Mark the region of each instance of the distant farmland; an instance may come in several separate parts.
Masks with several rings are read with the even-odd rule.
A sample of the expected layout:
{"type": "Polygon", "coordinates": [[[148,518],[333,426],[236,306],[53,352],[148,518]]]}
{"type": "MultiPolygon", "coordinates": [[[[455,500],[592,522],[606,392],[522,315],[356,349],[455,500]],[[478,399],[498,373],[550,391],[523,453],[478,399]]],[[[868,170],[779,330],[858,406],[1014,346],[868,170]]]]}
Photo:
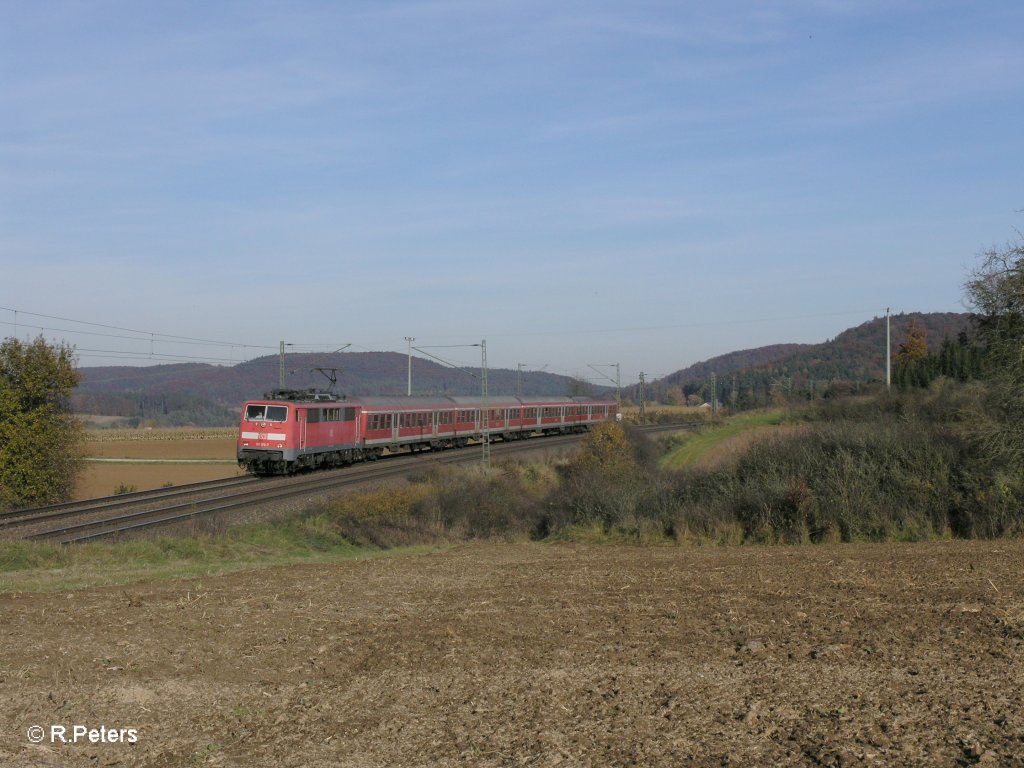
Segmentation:
{"type": "Polygon", "coordinates": [[[238,431],[234,428],[200,428],[188,429],[91,430],[87,432],[84,469],[76,485],[75,498],[80,499],[111,495],[119,489],[145,490],[169,484],[175,485],[234,476],[242,473],[235,463],[235,440],[238,431]]]}

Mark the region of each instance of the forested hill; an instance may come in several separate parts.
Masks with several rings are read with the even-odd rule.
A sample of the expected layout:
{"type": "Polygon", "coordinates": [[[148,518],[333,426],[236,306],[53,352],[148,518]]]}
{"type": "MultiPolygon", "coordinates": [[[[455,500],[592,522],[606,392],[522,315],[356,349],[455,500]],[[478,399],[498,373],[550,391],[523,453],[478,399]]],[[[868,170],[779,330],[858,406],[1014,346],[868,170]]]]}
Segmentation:
{"type": "MultiPolygon", "coordinates": [[[[821,344],[781,344],[729,353],[683,369],[647,385],[647,399],[660,402],[681,402],[690,394],[709,401],[711,373],[716,374],[718,400],[743,406],[767,403],[773,388],[784,387],[788,393],[821,391],[837,382],[862,382],[885,378],[885,317],[881,317],[852,328],[821,344]]],[[[82,382],[72,399],[77,413],[120,417],[127,424],[188,425],[205,426],[233,424],[243,400],[263,395],[278,385],[279,359],[276,354],[228,367],[193,363],[142,367],[96,367],[80,369],[82,382]]],[[[290,354],[285,357],[286,384],[290,389],[328,388],[330,382],[315,369],[338,369],[336,392],[352,395],[405,395],[408,357],[391,352],[290,354]]],[[[463,395],[480,393],[480,378],[423,358],[413,357],[413,393],[420,395],[443,394],[463,395]]],[[[936,350],[945,338],[955,339],[970,327],[969,315],[956,313],[901,314],[892,318],[892,347],[894,354],[905,340],[910,322],[916,319],[925,330],[930,347],[936,350]]],[[[605,388],[589,386],[571,378],[544,372],[523,372],[520,390],[526,395],[602,394],[605,388]]],[[[489,392],[497,396],[517,393],[520,380],[515,370],[493,369],[489,371],[489,392]]],[[[636,386],[623,388],[623,399],[638,401],[639,393],[636,386]]]]}
{"type": "Polygon", "coordinates": [[[800,352],[821,346],[808,344],[779,344],[729,353],[690,366],[667,376],[660,381],[668,384],[684,385],[691,382],[709,379],[713,372],[719,376],[737,371],[769,365],[781,360],[787,359],[800,352]]]}
{"type": "MultiPolygon", "coordinates": [[[[138,367],[120,366],[79,368],[83,379],[73,398],[73,407],[78,414],[122,417],[127,424],[148,423],[173,426],[182,425],[210,426],[234,424],[243,400],[261,396],[278,386],[280,367],[279,356],[267,356],[228,367],[193,363],[138,367]]],[[[337,369],[335,391],[349,396],[407,394],[408,357],[398,352],[370,352],[321,354],[290,353],[285,356],[286,386],[291,389],[330,388],[330,369],[337,369]]],[[[413,395],[474,395],[480,393],[479,369],[464,371],[413,356],[413,395]]],[[[493,369],[488,371],[489,392],[494,395],[514,395],[520,387],[525,395],[552,395],[587,394],[573,378],[550,373],[493,369]]]]}
{"type": "MultiPolygon", "coordinates": [[[[765,400],[772,387],[782,387],[789,391],[819,391],[836,382],[863,382],[885,379],[886,321],[884,315],[854,327],[823,343],[807,345],[775,345],[720,356],[683,369],[650,384],[647,393],[649,399],[662,402],[673,402],[692,393],[709,400],[711,373],[717,377],[717,395],[721,401],[748,404],[765,400]]],[[[955,341],[962,333],[971,334],[971,315],[964,313],[908,313],[891,316],[892,339],[891,346],[894,356],[905,341],[910,323],[915,321],[925,330],[929,348],[935,351],[946,337],[955,341]]],[[[626,393],[632,400],[640,397],[636,387],[626,393]]]]}

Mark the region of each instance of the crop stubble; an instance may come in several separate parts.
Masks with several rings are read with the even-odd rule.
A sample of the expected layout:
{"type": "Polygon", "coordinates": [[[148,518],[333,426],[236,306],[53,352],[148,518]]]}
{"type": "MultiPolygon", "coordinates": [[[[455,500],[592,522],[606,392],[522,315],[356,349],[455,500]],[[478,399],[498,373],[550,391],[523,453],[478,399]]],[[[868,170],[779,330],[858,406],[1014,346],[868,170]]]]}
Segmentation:
{"type": "Polygon", "coordinates": [[[281,765],[285,766],[486,765],[1023,765],[1024,605],[1019,574],[1024,541],[794,547],[680,548],[585,547],[562,545],[470,545],[438,554],[254,571],[207,579],[55,594],[0,596],[0,723],[0,762],[6,765],[281,765]],[[31,747],[23,736],[27,726],[65,721],[138,727],[138,745],[31,747]]]}

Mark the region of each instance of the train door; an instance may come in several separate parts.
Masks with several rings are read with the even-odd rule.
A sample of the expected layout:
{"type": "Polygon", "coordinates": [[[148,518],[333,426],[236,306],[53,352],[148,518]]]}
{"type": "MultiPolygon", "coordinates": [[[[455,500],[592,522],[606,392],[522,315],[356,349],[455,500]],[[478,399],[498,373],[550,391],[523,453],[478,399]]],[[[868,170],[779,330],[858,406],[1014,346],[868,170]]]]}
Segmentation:
{"type": "Polygon", "coordinates": [[[299,423],[299,442],[298,447],[301,451],[305,448],[307,439],[307,419],[308,409],[297,409],[297,416],[299,423]]]}

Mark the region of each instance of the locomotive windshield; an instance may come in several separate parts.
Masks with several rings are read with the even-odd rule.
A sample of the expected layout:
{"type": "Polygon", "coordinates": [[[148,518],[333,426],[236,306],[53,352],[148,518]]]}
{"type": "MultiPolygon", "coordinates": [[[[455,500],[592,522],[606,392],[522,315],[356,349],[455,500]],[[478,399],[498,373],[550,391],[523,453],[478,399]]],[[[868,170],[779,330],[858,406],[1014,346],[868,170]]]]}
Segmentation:
{"type": "Polygon", "coordinates": [[[260,405],[252,404],[246,407],[245,419],[249,421],[262,421],[283,422],[287,421],[287,416],[288,410],[286,406],[266,405],[260,405]]]}

